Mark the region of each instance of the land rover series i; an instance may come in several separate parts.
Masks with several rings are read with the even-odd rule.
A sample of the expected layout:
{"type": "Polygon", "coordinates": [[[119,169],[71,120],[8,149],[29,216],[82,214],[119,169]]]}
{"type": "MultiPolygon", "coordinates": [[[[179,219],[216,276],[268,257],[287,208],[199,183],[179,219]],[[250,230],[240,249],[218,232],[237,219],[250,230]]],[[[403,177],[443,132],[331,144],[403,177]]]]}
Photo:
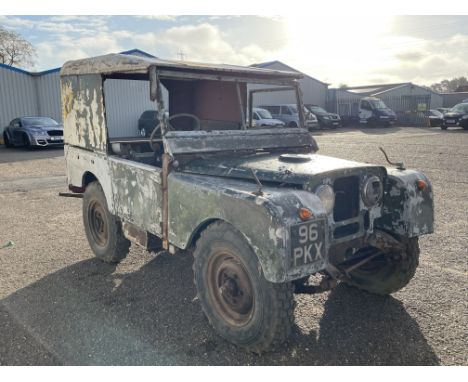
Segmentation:
{"type": "MultiPolygon", "coordinates": [[[[306,118],[297,73],[227,65],[215,65],[115,54],[68,62],[61,68],[61,85],[67,179],[70,191],[83,196],[82,214],[86,235],[95,257],[107,262],[119,262],[128,254],[131,241],[154,251],[193,253],[194,282],[202,309],[217,332],[227,340],[249,351],[263,352],[287,340],[293,321],[294,293],[327,291],[341,281],[372,293],[389,294],[403,288],[415,274],[419,256],[418,236],[433,232],[433,196],[430,182],[421,172],[404,169],[401,165],[389,168],[319,155],[317,143],[305,127],[306,118]],[[135,123],[118,128],[111,122],[108,81],[144,82],[147,96],[158,116],[157,124],[147,137],[142,137],[136,123],[141,110],[135,113],[135,123]],[[292,91],[296,100],[300,126],[292,128],[253,128],[251,117],[256,95],[271,91],[292,91]],[[312,274],[322,275],[322,282],[309,286],[307,279],[312,274]]],[[[132,95],[123,92],[120,106],[135,102],[132,95]]]]}

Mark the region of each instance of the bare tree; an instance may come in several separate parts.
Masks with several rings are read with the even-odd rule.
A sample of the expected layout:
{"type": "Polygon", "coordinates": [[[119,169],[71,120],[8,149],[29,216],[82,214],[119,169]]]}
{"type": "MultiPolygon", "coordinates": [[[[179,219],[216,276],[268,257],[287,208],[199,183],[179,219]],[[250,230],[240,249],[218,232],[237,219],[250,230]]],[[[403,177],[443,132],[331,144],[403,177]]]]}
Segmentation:
{"type": "Polygon", "coordinates": [[[2,63],[11,66],[33,66],[36,55],[36,51],[32,44],[26,40],[19,34],[13,31],[10,31],[0,27],[0,63],[2,63]]]}
{"type": "Polygon", "coordinates": [[[459,91],[458,89],[464,87],[468,85],[468,81],[466,77],[461,77],[457,78],[454,78],[450,80],[446,79],[441,81],[442,82],[432,84],[430,87],[434,91],[442,93],[447,92],[454,92],[459,91]]]}
{"type": "Polygon", "coordinates": [[[344,89],[348,88],[348,85],[345,83],[341,83],[337,86],[339,87],[337,88],[344,89]]]}

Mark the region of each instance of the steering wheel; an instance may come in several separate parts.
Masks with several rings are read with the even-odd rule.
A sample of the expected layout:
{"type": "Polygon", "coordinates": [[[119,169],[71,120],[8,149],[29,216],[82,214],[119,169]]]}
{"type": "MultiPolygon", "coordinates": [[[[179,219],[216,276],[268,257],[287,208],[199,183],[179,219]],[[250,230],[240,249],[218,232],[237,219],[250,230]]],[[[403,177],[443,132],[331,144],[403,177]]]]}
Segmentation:
{"type": "MultiPolygon", "coordinates": [[[[180,114],[175,114],[168,118],[167,123],[168,131],[174,131],[174,130],[173,126],[168,122],[172,120],[173,119],[183,117],[189,117],[195,120],[196,124],[194,130],[200,130],[201,127],[200,120],[196,115],[189,113],[178,113],[180,114]]],[[[155,151],[159,150],[159,145],[157,145],[154,141],[156,134],[161,128],[160,123],[154,128],[149,138],[149,142],[152,149],[155,151]]]]}

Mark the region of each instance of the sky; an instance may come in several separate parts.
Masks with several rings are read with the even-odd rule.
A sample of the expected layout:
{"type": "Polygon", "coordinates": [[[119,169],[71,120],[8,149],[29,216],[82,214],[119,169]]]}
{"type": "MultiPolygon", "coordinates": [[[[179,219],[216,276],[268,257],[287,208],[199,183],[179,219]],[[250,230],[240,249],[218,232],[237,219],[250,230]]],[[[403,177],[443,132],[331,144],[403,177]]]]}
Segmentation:
{"type": "Polygon", "coordinates": [[[278,60],[332,86],[343,84],[350,86],[384,83],[411,82],[422,85],[429,85],[443,79],[464,76],[468,77],[468,16],[395,16],[382,14],[368,15],[355,15],[337,14],[329,17],[322,14],[314,16],[307,12],[299,13],[289,16],[0,16],[0,26],[19,33],[36,47],[37,55],[35,67],[30,69],[40,71],[62,66],[64,61],[137,48],[161,58],[246,65],[278,60]]]}

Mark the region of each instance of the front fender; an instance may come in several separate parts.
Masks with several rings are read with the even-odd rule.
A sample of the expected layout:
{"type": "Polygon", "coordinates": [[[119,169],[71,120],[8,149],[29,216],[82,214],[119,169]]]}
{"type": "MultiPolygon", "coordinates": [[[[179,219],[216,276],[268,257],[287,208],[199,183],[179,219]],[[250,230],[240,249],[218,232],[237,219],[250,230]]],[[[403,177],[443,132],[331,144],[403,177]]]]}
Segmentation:
{"type": "MultiPolygon", "coordinates": [[[[302,207],[310,208],[316,218],[326,218],[322,203],[316,195],[305,191],[264,187],[264,193],[260,196],[253,194],[259,188],[252,182],[184,173],[171,173],[168,178],[169,196],[169,243],[183,249],[188,247],[198,228],[210,221],[217,220],[226,221],[242,233],[258,257],[265,278],[272,282],[283,282],[301,277],[325,269],[326,255],[322,263],[309,264],[298,269],[290,267],[290,238],[289,227],[300,222],[297,210],[302,207]]],[[[325,242],[325,253],[328,253],[328,246],[325,242]]]]}
{"type": "Polygon", "coordinates": [[[388,169],[388,178],[385,186],[382,217],[377,220],[375,224],[376,227],[396,234],[400,236],[411,238],[426,234],[432,233],[434,229],[434,217],[433,194],[431,183],[423,173],[413,170],[408,170],[388,169]],[[416,182],[423,179],[427,186],[422,190],[418,189],[416,182]]]}

